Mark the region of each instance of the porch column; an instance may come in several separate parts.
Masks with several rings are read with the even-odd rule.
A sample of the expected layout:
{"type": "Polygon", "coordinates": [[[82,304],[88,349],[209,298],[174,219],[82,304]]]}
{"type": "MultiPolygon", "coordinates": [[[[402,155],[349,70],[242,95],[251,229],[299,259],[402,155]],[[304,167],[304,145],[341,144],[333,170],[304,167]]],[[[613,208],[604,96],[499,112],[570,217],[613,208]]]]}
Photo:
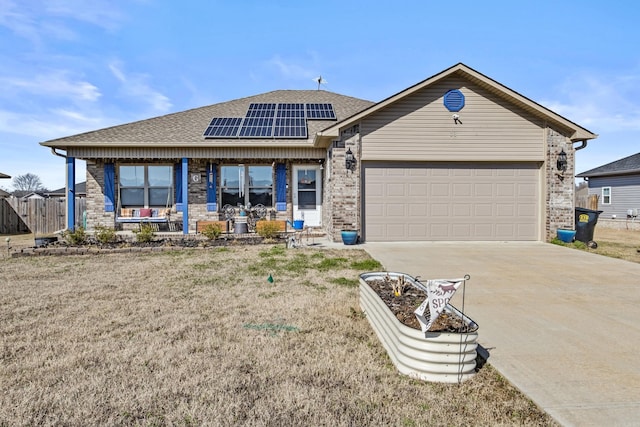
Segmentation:
{"type": "Polygon", "coordinates": [[[71,231],[75,231],[75,158],[67,156],[66,159],[66,175],[67,179],[66,188],[67,212],[67,229],[71,231]]]}
{"type": "Polygon", "coordinates": [[[188,228],[189,220],[189,216],[188,189],[188,182],[189,184],[188,175],[188,158],[182,158],[181,177],[182,184],[181,189],[182,189],[182,193],[183,211],[182,209],[183,217],[183,234],[188,234],[189,232],[188,228]]]}

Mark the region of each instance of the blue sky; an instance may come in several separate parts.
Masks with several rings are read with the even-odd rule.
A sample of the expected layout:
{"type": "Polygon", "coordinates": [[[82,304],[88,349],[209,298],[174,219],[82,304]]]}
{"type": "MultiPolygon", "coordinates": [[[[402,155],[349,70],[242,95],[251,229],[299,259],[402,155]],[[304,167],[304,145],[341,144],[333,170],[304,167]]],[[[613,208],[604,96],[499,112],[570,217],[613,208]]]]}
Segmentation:
{"type": "MultiPolygon", "coordinates": [[[[315,89],[318,75],[326,79],[325,90],[374,101],[381,100],[461,61],[469,66],[600,135],[577,155],[578,173],[640,151],[640,3],[633,1],[475,1],[437,2],[432,0],[383,2],[362,1],[208,0],[0,0],[0,172],[15,176],[35,172],[49,190],[65,186],[64,159],[55,156],[38,142],[279,89],[315,89]]],[[[84,180],[84,162],[78,162],[78,182],[84,180]]],[[[2,180],[0,186],[12,190],[10,180],[2,180]]]]}

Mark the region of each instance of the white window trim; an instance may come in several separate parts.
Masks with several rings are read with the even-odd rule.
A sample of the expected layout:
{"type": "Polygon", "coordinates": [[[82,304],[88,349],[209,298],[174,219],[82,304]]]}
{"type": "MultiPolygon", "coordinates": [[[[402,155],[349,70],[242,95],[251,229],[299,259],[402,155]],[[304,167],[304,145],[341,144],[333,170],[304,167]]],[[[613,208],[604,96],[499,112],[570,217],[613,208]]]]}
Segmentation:
{"type": "Polygon", "coordinates": [[[602,187],[601,191],[602,199],[602,204],[605,205],[611,205],[612,194],[611,187],[609,186],[605,187],[602,187]],[[608,195],[605,195],[605,190],[608,190],[608,195]],[[608,202],[606,201],[606,197],[608,197],[608,202]]]}
{"type": "Polygon", "coordinates": [[[155,163],[123,163],[118,165],[117,170],[118,192],[118,199],[121,200],[121,190],[129,188],[139,188],[143,190],[144,198],[144,205],[132,205],[129,207],[140,208],[147,208],[151,207],[149,203],[149,192],[151,189],[158,188],[162,189],[169,188],[168,199],[164,206],[171,207],[174,202],[174,198],[173,191],[174,187],[173,178],[173,173],[172,171],[171,184],[169,187],[163,186],[153,186],[149,185],[148,168],[158,166],[169,167],[173,170],[173,164],[155,163]],[[144,167],[144,182],[143,186],[125,186],[120,183],[120,167],[129,167],[131,166],[139,166],[144,167]]]}

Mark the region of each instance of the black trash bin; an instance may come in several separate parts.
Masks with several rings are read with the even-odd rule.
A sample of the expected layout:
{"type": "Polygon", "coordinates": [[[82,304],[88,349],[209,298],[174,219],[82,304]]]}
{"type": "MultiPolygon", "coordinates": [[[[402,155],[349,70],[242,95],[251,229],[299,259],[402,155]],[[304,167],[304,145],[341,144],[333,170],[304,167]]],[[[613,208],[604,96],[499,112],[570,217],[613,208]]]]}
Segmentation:
{"type": "Polygon", "coordinates": [[[575,208],[575,227],[576,231],[575,240],[581,241],[587,243],[593,240],[594,231],[599,215],[604,211],[599,211],[582,208],[575,208]]]}

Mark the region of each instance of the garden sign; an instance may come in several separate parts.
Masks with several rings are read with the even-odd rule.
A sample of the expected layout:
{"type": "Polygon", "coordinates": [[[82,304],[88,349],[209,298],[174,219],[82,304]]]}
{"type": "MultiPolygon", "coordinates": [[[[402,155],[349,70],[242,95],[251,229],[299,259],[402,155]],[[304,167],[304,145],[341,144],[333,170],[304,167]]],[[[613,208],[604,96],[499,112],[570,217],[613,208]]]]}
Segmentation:
{"type": "Polygon", "coordinates": [[[458,288],[466,279],[459,279],[449,280],[437,279],[435,280],[428,280],[426,285],[427,291],[427,298],[414,312],[420,324],[423,333],[429,330],[458,288]],[[425,318],[424,313],[428,305],[430,315],[428,320],[425,318]]]}

